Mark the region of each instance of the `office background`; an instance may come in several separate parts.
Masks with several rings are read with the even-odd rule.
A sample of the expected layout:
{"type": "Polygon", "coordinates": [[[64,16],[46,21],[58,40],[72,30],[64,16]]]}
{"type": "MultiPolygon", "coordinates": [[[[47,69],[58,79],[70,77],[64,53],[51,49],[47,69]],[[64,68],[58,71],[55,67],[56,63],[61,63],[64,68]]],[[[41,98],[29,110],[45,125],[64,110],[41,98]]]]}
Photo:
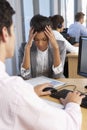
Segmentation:
{"type": "Polygon", "coordinates": [[[41,14],[47,16],[53,15],[55,14],[59,14],[63,16],[65,21],[65,29],[67,26],[68,28],[70,24],[74,22],[74,16],[76,12],[81,11],[84,13],[85,13],[85,21],[84,26],[86,26],[87,24],[87,0],[43,0],[45,1],[41,0],[8,0],[14,8],[16,12],[16,14],[13,18],[14,23],[15,27],[16,40],[15,49],[15,54],[13,58],[14,59],[7,59],[6,63],[6,67],[7,71],[10,75],[17,75],[19,71],[18,62],[18,50],[20,46],[23,41],[27,41],[28,37],[29,29],[29,23],[32,16],[36,14],[41,14]]]}

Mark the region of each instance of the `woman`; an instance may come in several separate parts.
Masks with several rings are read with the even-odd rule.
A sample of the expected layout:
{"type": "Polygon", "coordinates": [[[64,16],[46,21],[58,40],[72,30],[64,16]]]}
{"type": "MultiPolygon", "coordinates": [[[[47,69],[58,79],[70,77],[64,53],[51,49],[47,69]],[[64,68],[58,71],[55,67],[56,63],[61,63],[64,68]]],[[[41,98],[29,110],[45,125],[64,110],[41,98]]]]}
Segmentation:
{"type": "Polygon", "coordinates": [[[51,17],[50,18],[50,19],[52,23],[53,32],[57,41],[58,40],[64,41],[66,47],[66,51],[69,52],[76,52],[77,54],[78,50],[78,47],[76,47],[72,45],[62,36],[61,32],[63,32],[64,28],[64,20],[62,16],[60,15],[55,15],[51,17]]]}
{"type": "Polygon", "coordinates": [[[24,79],[28,79],[32,77],[35,77],[43,75],[49,77],[58,78],[63,76],[63,69],[65,60],[66,50],[63,42],[59,47],[59,45],[56,40],[52,31],[51,27],[51,23],[49,19],[49,18],[39,15],[35,15],[31,20],[30,22],[31,30],[30,30],[28,43],[23,43],[19,51],[19,62],[21,66],[21,75],[24,79]]]}

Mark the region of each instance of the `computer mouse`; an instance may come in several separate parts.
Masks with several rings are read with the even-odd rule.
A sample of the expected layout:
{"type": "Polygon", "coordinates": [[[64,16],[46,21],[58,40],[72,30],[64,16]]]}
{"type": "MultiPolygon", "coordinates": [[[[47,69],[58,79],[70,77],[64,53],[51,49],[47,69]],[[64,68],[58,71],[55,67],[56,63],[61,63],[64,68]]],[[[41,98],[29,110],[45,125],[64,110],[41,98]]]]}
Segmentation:
{"type": "Polygon", "coordinates": [[[87,85],[83,86],[87,89],[87,85]]]}
{"type": "Polygon", "coordinates": [[[43,92],[48,91],[50,91],[54,89],[51,87],[47,87],[43,89],[43,92]]]}
{"type": "Polygon", "coordinates": [[[50,87],[47,87],[43,89],[43,92],[48,91],[58,91],[54,88],[50,87]]]}

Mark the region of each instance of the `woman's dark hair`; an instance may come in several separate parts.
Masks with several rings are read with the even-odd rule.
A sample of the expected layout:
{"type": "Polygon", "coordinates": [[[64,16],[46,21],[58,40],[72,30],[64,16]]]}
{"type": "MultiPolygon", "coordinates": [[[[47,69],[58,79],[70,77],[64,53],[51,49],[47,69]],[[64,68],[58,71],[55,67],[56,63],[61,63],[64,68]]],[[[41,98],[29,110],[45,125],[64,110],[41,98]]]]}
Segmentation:
{"type": "Polygon", "coordinates": [[[0,0],[0,34],[2,34],[2,29],[4,26],[7,27],[8,32],[10,35],[10,27],[12,24],[12,15],[16,13],[15,12],[8,2],[6,1],[8,0],[0,0]]]}
{"type": "Polygon", "coordinates": [[[40,32],[45,31],[45,27],[47,26],[51,26],[52,28],[52,24],[49,18],[45,16],[43,16],[39,14],[38,14],[34,16],[33,16],[30,22],[30,27],[33,27],[34,28],[34,32],[40,32]]]}
{"type": "Polygon", "coordinates": [[[76,13],[75,17],[75,21],[79,21],[80,19],[84,17],[85,14],[81,12],[77,12],[79,13],[76,13]]]}
{"type": "Polygon", "coordinates": [[[50,16],[49,19],[50,19],[52,23],[52,27],[55,31],[57,28],[61,28],[64,21],[64,18],[60,15],[53,15],[55,16],[50,16]]]}

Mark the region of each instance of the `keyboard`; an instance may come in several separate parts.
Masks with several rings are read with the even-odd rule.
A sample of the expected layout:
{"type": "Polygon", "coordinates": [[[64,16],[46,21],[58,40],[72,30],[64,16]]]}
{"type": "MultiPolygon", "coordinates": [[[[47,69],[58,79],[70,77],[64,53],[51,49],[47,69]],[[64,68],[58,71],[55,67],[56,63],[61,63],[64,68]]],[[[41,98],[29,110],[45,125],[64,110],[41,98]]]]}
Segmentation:
{"type": "MultiPolygon", "coordinates": [[[[51,95],[50,96],[57,99],[64,98],[66,97],[69,92],[73,92],[70,90],[64,89],[59,91],[55,90],[51,91],[51,95]]],[[[87,95],[84,96],[86,97],[82,99],[82,102],[80,106],[86,108],[87,108],[87,95]]],[[[81,94],[83,94],[82,92],[81,94]]]]}

